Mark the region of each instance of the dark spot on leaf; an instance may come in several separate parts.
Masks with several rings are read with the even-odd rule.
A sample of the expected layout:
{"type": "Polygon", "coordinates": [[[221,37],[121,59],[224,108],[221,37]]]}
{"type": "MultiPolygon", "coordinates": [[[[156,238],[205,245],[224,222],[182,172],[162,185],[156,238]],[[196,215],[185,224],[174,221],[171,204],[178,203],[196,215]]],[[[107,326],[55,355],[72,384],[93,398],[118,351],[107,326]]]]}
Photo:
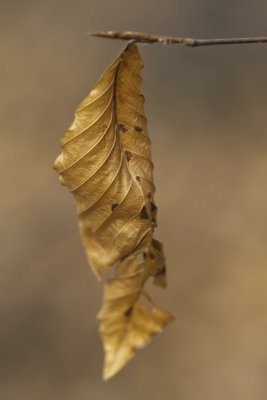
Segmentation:
{"type": "Polygon", "coordinates": [[[124,316],[129,317],[132,315],[133,311],[133,307],[132,306],[130,307],[124,312],[124,316]]]}
{"type": "Polygon", "coordinates": [[[118,203],[114,203],[111,205],[111,209],[112,211],[115,210],[118,205],[118,203]]]}
{"type": "Polygon", "coordinates": [[[155,259],[155,257],[154,253],[151,252],[149,255],[150,259],[155,259]]]}
{"type": "Polygon", "coordinates": [[[139,182],[141,182],[141,180],[140,176],[136,176],[135,179],[139,182]]]}
{"type": "Polygon", "coordinates": [[[108,126],[105,124],[103,124],[102,129],[104,132],[106,130],[108,126]]]}
{"type": "Polygon", "coordinates": [[[140,133],[144,130],[142,128],[138,126],[134,126],[134,129],[138,132],[140,133]]]}
{"type": "Polygon", "coordinates": [[[143,252],[143,256],[145,260],[146,259],[148,255],[146,252],[143,252]]]}
{"type": "Polygon", "coordinates": [[[152,244],[154,248],[160,251],[162,250],[162,244],[156,240],[154,239],[152,239],[152,244]]]}
{"type": "Polygon", "coordinates": [[[157,226],[157,223],[156,218],[152,218],[151,222],[152,220],[152,226],[155,227],[157,226]]]}
{"type": "Polygon", "coordinates": [[[128,129],[124,126],[126,125],[124,125],[120,123],[120,125],[119,123],[117,127],[118,129],[119,130],[120,130],[124,133],[128,131],[128,129]]]}
{"type": "Polygon", "coordinates": [[[142,218],[140,219],[148,219],[149,217],[148,213],[147,212],[146,207],[144,206],[141,211],[140,217],[142,218]]]}
{"type": "Polygon", "coordinates": [[[130,161],[132,155],[130,151],[126,150],[125,153],[125,154],[127,161],[130,161]]]}
{"type": "Polygon", "coordinates": [[[157,206],[152,202],[150,202],[151,210],[153,212],[157,211],[157,206]]]}
{"type": "Polygon", "coordinates": [[[152,196],[152,193],[150,192],[148,192],[146,196],[149,200],[152,196]]]}
{"type": "Polygon", "coordinates": [[[165,275],[166,273],[166,266],[165,265],[160,268],[158,270],[155,275],[156,276],[165,275]]]}

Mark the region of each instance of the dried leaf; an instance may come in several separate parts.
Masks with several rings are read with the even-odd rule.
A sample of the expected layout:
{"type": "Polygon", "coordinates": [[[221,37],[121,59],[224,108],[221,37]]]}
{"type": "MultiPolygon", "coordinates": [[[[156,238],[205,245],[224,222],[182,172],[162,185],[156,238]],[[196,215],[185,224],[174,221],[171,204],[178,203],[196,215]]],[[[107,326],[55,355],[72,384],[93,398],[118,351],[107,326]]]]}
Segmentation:
{"type": "Polygon", "coordinates": [[[95,87],[77,108],[74,122],[61,140],[62,152],[54,163],[54,167],[60,175],[61,182],[74,194],[79,220],[81,235],[90,265],[99,279],[110,267],[115,266],[114,277],[106,281],[103,303],[99,316],[101,334],[105,351],[104,379],[108,379],[121,369],[132,357],[135,350],[147,344],[151,336],[161,331],[164,326],[172,320],[171,314],[160,310],[152,303],[152,310],[141,302],[142,295],[150,301],[149,297],[144,291],[144,285],[149,277],[153,277],[156,285],[166,287],[166,272],[162,245],[152,237],[156,222],[157,207],[154,202],[153,165],[151,159],[150,141],[147,132],[147,122],[144,112],[144,99],[141,93],[142,80],[140,74],[143,63],[136,46],[132,44],[127,46],[102,76],[95,87]]]}

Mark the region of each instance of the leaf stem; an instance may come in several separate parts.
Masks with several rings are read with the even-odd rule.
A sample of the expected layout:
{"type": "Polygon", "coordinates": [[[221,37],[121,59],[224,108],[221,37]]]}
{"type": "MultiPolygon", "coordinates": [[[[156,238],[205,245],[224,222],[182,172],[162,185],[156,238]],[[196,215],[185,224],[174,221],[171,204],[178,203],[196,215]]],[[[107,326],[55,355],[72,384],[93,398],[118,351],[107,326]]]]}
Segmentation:
{"type": "Polygon", "coordinates": [[[177,37],[167,36],[155,35],[139,32],[126,31],[124,32],[109,31],[103,32],[88,32],[88,35],[97,37],[113,39],[126,40],[132,40],[139,43],[144,43],[149,44],[158,43],[166,45],[172,44],[183,45],[193,47],[216,45],[241,44],[264,43],[267,43],[267,37],[258,37],[226,38],[204,39],[200,39],[177,37]]]}

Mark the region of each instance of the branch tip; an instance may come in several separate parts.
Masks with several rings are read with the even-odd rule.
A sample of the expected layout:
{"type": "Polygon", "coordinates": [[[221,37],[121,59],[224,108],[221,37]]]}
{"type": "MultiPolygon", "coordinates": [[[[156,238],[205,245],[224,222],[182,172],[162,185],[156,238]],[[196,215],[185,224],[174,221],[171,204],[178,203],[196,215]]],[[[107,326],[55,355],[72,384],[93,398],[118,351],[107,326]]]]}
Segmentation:
{"type": "Polygon", "coordinates": [[[263,43],[267,43],[267,37],[257,37],[235,38],[204,39],[200,39],[177,37],[156,35],[139,32],[127,31],[123,32],[109,31],[97,31],[95,32],[87,32],[88,35],[96,37],[131,41],[129,40],[133,40],[138,43],[145,43],[150,44],[157,43],[166,45],[173,44],[178,44],[191,47],[195,47],[213,45],[241,44],[263,43]]]}

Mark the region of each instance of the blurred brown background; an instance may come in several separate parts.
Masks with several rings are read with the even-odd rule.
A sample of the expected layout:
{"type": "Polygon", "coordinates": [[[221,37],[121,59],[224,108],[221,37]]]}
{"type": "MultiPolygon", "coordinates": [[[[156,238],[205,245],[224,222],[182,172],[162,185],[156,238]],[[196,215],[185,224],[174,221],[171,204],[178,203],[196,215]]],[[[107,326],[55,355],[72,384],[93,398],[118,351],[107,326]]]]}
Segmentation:
{"type": "Polygon", "coordinates": [[[266,400],[267,396],[267,212],[267,114],[266,109],[267,87],[266,73],[267,45],[253,45],[199,48],[194,49],[170,46],[142,46],[141,50],[145,63],[144,90],[150,135],[152,139],[159,212],[159,225],[155,236],[164,242],[169,273],[169,288],[165,291],[152,289],[158,305],[175,313],[176,321],[135,358],[120,374],[106,384],[101,381],[102,349],[95,317],[101,303],[102,289],[88,267],[80,240],[72,197],[59,183],[51,164],[59,152],[59,140],[72,120],[75,107],[91,88],[100,74],[116,55],[123,43],[87,37],[84,33],[91,30],[135,30],[185,36],[209,37],[266,35],[267,1],[174,0],[112,1],[91,0],[1,1],[0,9],[1,73],[1,155],[0,160],[1,180],[0,357],[0,400],[116,400],[120,399],[161,400],[266,400]]]}

